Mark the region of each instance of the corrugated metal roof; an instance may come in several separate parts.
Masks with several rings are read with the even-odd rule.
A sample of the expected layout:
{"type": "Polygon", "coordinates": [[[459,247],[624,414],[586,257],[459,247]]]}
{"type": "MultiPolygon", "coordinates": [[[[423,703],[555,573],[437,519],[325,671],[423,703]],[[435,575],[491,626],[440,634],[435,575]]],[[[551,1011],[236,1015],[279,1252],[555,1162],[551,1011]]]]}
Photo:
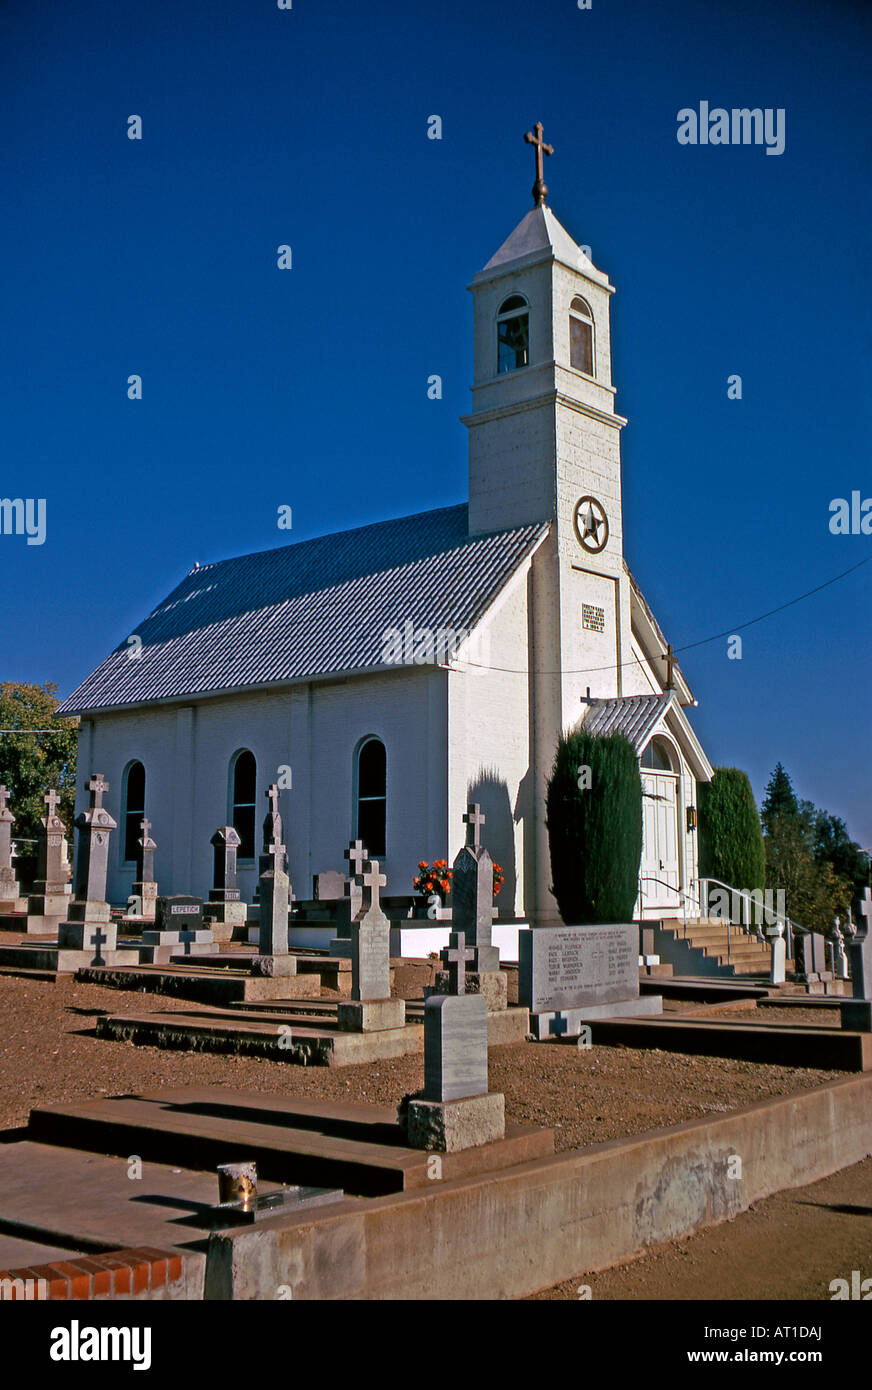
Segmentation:
{"type": "Polygon", "coordinates": [[[401,628],[409,618],[416,628],[471,630],[504,584],[548,527],[540,524],[469,537],[466,504],[371,525],[204,566],[192,571],[135,630],[142,643],[141,656],[132,660],[126,638],[60,707],[58,713],[81,713],[311,677],[383,667],[385,629],[401,628]]]}
{"type": "Polygon", "coordinates": [[[624,733],[637,751],[641,753],[658,723],[676,697],[673,690],[657,694],[601,699],[591,699],[582,721],[585,731],[597,735],[624,733]]]}

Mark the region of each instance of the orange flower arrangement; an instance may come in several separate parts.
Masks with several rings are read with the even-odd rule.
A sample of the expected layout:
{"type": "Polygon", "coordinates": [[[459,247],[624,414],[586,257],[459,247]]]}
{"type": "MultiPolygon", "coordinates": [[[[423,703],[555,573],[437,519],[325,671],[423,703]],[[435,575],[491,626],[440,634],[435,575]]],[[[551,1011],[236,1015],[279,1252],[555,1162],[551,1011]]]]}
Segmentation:
{"type": "Polygon", "coordinates": [[[493,884],[494,898],[498,895],[505,880],[504,872],[499,864],[493,863],[493,884]]]}
{"type": "Polygon", "coordinates": [[[418,861],[419,875],[414,878],[413,883],[414,889],[423,896],[428,897],[432,894],[438,894],[444,904],[445,899],[450,891],[453,874],[447,860],[441,859],[431,864],[427,861],[418,861]]]}

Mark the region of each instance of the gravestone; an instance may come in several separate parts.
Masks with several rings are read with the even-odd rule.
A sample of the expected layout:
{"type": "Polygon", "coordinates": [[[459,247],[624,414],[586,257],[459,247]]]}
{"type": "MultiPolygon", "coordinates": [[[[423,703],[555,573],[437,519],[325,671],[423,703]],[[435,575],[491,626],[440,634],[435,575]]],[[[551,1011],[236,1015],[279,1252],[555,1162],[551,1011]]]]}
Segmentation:
{"type": "Polygon", "coordinates": [[[351,925],[351,949],[352,971],[351,999],[338,1004],[338,1026],[345,1031],[369,1032],[403,1027],[405,1023],[405,1000],[390,998],[390,922],[380,905],[380,888],[386,885],[386,876],[380,873],[379,860],[366,860],[362,874],[356,876],[363,894],[361,908],[351,925]]]}
{"type": "Polygon", "coordinates": [[[833,979],[827,959],[826,939],[821,933],[811,932],[803,937],[804,977],[807,983],[827,983],[833,979]]]}
{"type": "Polygon", "coordinates": [[[37,878],[28,902],[27,932],[49,933],[58,931],[61,921],[66,920],[71,899],[70,869],[67,854],[66,828],[57,813],[59,798],[56,789],[51,789],[44,798],[47,808],[46,814],[39,822],[37,878]]]}
{"type": "Polygon", "coordinates": [[[117,824],[103,805],[103,796],[110,788],[101,773],[96,773],[87,785],[90,795],[89,807],[76,818],[75,825],[77,831],[73,891],[73,900],[69,907],[67,920],[59,925],[58,944],[60,948],[89,951],[95,949],[102,960],[101,950],[114,951],[117,946],[117,926],[111,923],[110,907],[105,897],[110,837],[117,824]]]}
{"type": "MultiPolygon", "coordinates": [[[[499,967],[499,949],[492,944],[493,910],[493,862],[488,851],[481,843],[481,829],[487,820],[477,803],[470,803],[463,817],[466,828],[467,843],[454,859],[451,894],[451,916],[452,928],[463,933],[468,946],[473,950],[472,968],[467,977],[467,992],[484,994],[489,1011],[504,1011],[507,1006],[507,979],[499,967]]],[[[445,991],[446,984],[440,973],[437,977],[435,986],[437,994],[445,991]]]]}
{"type": "Polygon", "coordinates": [[[27,906],[26,901],[21,896],[13,865],[12,840],[12,828],[16,819],[8,808],[7,801],[9,793],[5,785],[0,785],[0,915],[26,912],[27,906]]]}
{"type": "Polygon", "coordinates": [[[202,898],[189,895],[168,895],[157,897],[155,926],[142,932],[142,945],[150,954],[154,963],[165,962],[173,955],[207,955],[218,951],[212,932],[204,923],[202,898]]]}
{"type": "Polygon", "coordinates": [[[405,1101],[407,1138],[411,1147],[434,1151],[453,1152],[501,1139],[505,1136],[505,1107],[503,1094],[488,1094],[487,1007],[482,993],[466,993],[466,963],[474,957],[474,948],[467,947],[463,931],[451,931],[448,948],[441,953],[451,992],[427,997],[424,1024],[425,1081],[423,1093],[405,1101]]]}
{"type": "Polygon", "coordinates": [[[786,983],[786,944],[783,926],[779,923],[766,929],[765,936],[770,947],[770,984],[775,985],[786,983]]]}
{"type": "Polygon", "coordinates": [[[639,996],[638,950],[638,923],[526,928],[519,931],[519,1002],[530,1009],[531,1032],[537,1037],[578,1034],[583,1023],[593,1020],[659,1014],[663,1011],[661,996],[639,996]]]}
{"type": "Polygon", "coordinates": [[[154,872],[154,857],[157,846],[150,834],[152,824],[146,818],[140,824],[141,835],[137,841],[136,852],[136,879],[132,886],[132,893],[140,899],[138,916],[147,921],[155,921],[158,888],[154,872]]]}
{"type": "Polygon", "coordinates": [[[282,823],[278,808],[278,787],[274,784],[267,790],[271,808],[264,822],[264,849],[259,860],[258,902],[259,906],[258,953],[251,964],[252,974],[274,977],[290,977],[297,975],[297,963],[289,948],[289,920],[292,902],[294,897],[287,871],[287,859],[286,846],[281,842],[282,823]]]}
{"type": "Polygon", "coordinates": [[[216,939],[226,941],[231,939],[235,928],[242,928],[246,923],[248,911],[247,905],[242,901],[241,892],[237,884],[237,858],[242,839],[231,824],[217,828],[210,841],[213,848],[213,885],[209,893],[209,902],[205,909],[205,916],[215,933],[216,939]]]}
{"type": "Polygon", "coordinates": [[[313,899],[318,902],[335,902],[343,899],[345,892],[345,880],[344,875],[337,871],[330,870],[313,875],[313,899]]]}
{"type": "Polygon", "coordinates": [[[860,903],[860,917],[847,947],[849,959],[853,998],[841,1004],[842,1027],[863,1032],[872,1032],[872,938],[872,893],[867,885],[860,903]]]}
{"type": "Polygon", "coordinates": [[[343,880],[343,897],[337,902],[335,916],[337,934],[330,942],[330,952],[332,956],[351,957],[351,925],[362,909],[363,897],[359,879],[364,865],[368,858],[368,853],[360,838],[350,842],[343,854],[349,865],[349,877],[343,880]]]}
{"type": "Polygon", "coordinates": [[[844,936],[841,929],[841,923],[839,918],[835,918],[832,935],[832,957],[831,961],[834,977],[840,980],[847,980],[849,976],[849,965],[844,943],[844,936]]]}

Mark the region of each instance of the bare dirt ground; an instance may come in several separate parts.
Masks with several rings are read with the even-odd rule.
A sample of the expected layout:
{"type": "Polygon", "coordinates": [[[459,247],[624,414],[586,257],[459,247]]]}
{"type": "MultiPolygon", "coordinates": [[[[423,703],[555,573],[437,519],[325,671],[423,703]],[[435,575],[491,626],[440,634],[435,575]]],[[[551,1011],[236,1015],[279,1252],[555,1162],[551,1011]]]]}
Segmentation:
{"type": "MultiPolygon", "coordinates": [[[[143,1009],[198,1011],[190,1002],[81,984],[68,979],[53,983],[0,975],[0,1127],[25,1125],[31,1106],[192,1084],[225,1085],[234,1089],[359,1100],[392,1105],[423,1085],[423,1057],[409,1057],[349,1068],[303,1068],[270,1060],[164,1050],[96,1039],[91,1031],[100,1012],[125,1013],[143,1009]]],[[[490,1089],[505,1092],[508,1119],[516,1123],[555,1127],[557,1149],[574,1148],[624,1137],[825,1083],[843,1073],[603,1046],[584,1051],[565,1044],[515,1045],[490,1049],[490,1089]]]]}
{"type": "Polygon", "coordinates": [[[733,1219],[621,1266],[594,1273],[581,1272],[575,1278],[534,1296],[534,1300],[578,1300],[585,1285],[592,1300],[711,1300],[810,1301],[831,1300],[830,1282],[839,1277],[851,1282],[851,1270],[859,1270],[861,1280],[872,1277],[872,1158],[811,1185],[774,1195],[733,1219]]]}

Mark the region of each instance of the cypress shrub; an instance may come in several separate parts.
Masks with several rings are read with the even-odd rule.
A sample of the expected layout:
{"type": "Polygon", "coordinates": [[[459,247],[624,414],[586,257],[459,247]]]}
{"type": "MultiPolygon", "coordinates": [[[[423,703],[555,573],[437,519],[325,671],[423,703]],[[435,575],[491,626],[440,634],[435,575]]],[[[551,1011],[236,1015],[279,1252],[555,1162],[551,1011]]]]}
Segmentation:
{"type": "Polygon", "coordinates": [[[765,882],[765,852],[760,820],[747,774],[737,768],[722,767],[716,769],[711,783],[698,783],[699,827],[699,873],[701,878],[712,877],[738,889],[763,889],[765,882]]]}
{"type": "Polygon", "coordinates": [[[547,789],[546,804],[552,878],[552,888],[562,919],[567,924],[631,921],[637,896],[642,844],[642,787],[637,754],[624,734],[598,736],[577,728],[560,737],[547,789]],[[589,779],[579,770],[590,768],[589,779]]]}

